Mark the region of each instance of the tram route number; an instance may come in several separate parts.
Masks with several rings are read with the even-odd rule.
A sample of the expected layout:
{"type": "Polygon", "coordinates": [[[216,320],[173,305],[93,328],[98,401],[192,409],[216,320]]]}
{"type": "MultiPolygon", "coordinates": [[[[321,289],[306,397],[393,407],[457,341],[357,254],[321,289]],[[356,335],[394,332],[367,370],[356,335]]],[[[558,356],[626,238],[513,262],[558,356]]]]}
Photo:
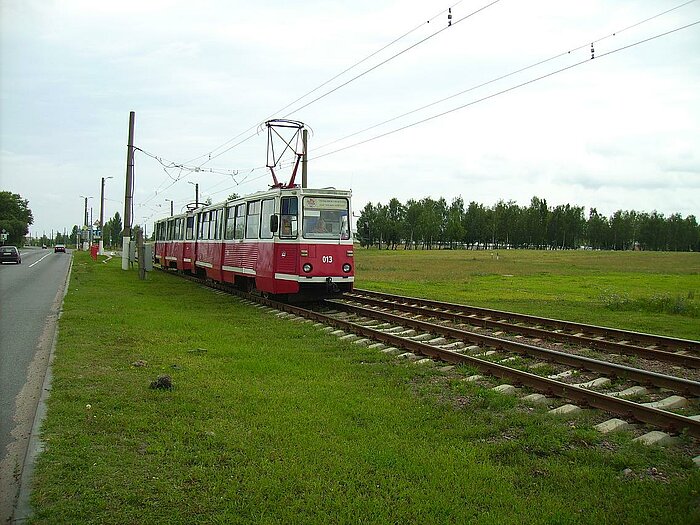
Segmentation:
{"type": "Polygon", "coordinates": [[[325,255],[323,256],[322,257],[322,262],[325,263],[329,263],[327,264],[333,263],[333,256],[329,255],[325,255]]]}

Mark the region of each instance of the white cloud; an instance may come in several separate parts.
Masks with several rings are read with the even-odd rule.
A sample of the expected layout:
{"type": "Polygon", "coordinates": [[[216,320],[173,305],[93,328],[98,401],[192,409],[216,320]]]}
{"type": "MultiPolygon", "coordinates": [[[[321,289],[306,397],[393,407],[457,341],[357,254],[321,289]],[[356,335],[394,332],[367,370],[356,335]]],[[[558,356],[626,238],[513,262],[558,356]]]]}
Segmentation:
{"type": "MultiPolygon", "coordinates": [[[[356,131],[581,45],[582,49],[318,151],[327,152],[471,102],[589,57],[592,38],[598,58],[581,66],[392,135],[310,162],[310,179],[320,186],[353,187],[358,209],[368,201],[445,196],[448,201],[458,195],[489,204],[501,198],[527,204],[534,194],[554,203],[569,202],[596,207],[604,213],[633,208],[698,214],[700,168],[696,144],[700,143],[700,65],[698,32],[695,27],[601,59],[600,54],[700,18],[700,9],[694,4],[620,33],[621,29],[670,7],[665,1],[564,3],[544,0],[531,4],[504,1],[456,25],[290,117],[306,121],[314,131],[311,150],[356,131]]],[[[98,191],[100,176],[123,177],[128,111],[137,111],[136,143],[144,149],[179,162],[202,156],[413,27],[418,29],[401,42],[353,70],[355,75],[444,26],[445,17],[422,24],[449,4],[427,6],[421,1],[283,2],[88,1],[26,2],[12,0],[2,3],[0,135],[2,185],[47,208],[34,214],[47,224],[74,223],[80,215],[45,202],[40,184],[27,184],[21,179],[43,181],[43,172],[55,173],[62,182],[54,193],[61,202],[74,202],[81,191],[98,191]]],[[[202,195],[263,189],[268,181],[256,171],[238,188],[230,177],[208,173],[193,174],[153,197],[171,182],[160,166],[148,157],[137,156],[137,195],[158,213],[165,198],[190,201],[194,189],[184,181],[199,182],[202,195]]],[[[210,166],[244,170],[265,164],[264,133],[210,162],[210,166]]],[[[453,9],[455,21],[484,4],[464,1],[453,9]]],[[[339,84],[340,78],[304,100],[308,100],[339,84]]]]}

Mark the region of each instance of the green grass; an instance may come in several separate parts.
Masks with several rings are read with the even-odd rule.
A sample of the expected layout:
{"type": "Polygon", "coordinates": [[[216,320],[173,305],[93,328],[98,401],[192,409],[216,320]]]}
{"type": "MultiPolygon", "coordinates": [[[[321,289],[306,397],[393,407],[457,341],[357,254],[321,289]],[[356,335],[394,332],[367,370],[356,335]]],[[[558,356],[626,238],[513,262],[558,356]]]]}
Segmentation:
{"type": "MultiPolygon", "coordinates": [[[[571,419],[559,419],[478,385],[460,381],[470,370],[442,373],[433,367],[420,367],[338,339],[307,324],[284,320],[227,296],[218,295],[182,279],[154,272],[141,282],[134,271],[122,273],[118,259],[104,266],[76,253],[53,366],[54,380],[43,435],[46,445],[35,472],[33,523],[422,523],[688,523],[700,521],[700,472],[683,452],[636,445],[627,434],[603,437],[590,427],[602,417],[587,411],[571,419]],[[150,390],[150,381],[167,372],[176,384],[172,391],[150,390]]],[[[374,259],[360,251],[357,263],[362,267],[374,259]]]]}
{"type": "Polygon", "coordinates": [[[575,321],[700,340],[700,253],[557,251],[504,250],[494,251],[439,250],[423,251],[383,251],[356,249],[357,286],[373,289],[575,321]]]}

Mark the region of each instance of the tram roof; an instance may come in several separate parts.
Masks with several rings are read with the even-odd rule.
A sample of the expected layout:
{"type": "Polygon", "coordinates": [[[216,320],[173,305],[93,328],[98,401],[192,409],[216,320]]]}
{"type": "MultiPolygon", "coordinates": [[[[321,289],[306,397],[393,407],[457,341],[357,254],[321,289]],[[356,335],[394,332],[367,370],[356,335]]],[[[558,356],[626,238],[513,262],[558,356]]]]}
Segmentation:
{"type": "Polygon", "coordinates": [[[268,196],[285,195],[297,195],[301,196],[310,195],[337,196],[350,198],[352,194],[352,190],[340,190],[332,187],[322,188],[306,188],[296,187],[294,188],[275,188],[267,190],[263,190],[244,196],[234,199],[227,200],[212,204],[203,206],[201,205],[195,209],[168,217],[164,217],[155,221],[155,223],[164,222],[175,219],[194,215],[199,212],[212,210],[223,207],[231,203],[240,203],[263,198],[268,196]]]}

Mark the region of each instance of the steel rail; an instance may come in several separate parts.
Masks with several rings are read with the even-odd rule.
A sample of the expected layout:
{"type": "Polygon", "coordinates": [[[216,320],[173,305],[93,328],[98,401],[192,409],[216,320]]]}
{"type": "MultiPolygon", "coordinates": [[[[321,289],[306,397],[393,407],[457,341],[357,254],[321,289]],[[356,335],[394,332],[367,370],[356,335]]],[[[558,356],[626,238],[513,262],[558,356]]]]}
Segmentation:
{"type": "Polygon", "coordinates": [[[468,364],[485,373],[530,387],[542,393],[554,395],[625,417],[633,419],[675,432],[685,432],[696,437],[700,437],[700,422],[687,417],[585,389],[474,357],[454,352],[372,329],[371,328],[292,305],[281,303],[239,291],[226,284],[210,282],[180,273],[179,275],[203,285],[222,290],[256,302],[263,305],[322,323],[394,346],[404,348],[413,352],[454,364],[468,364]]]}
{"type": "Polygon", "coordinates": [[[530,387],[542,393],[554,395],[625,417],[630,418],[676,432],[685,432],[700,438],[700,422],[685,416],[643,405],[583,388],[578,387],[471,356],[432,346],[421,342],[400,337],[389,333],[376,330],[369,327],[302,308],[261,298],[255,298],[256,301],[267,306],[310,319],[374,340],[454,364],[468,364],[483,372],[530,387]]]}
{"type": "Polygon", "coordinates": [[[650,345],[659,345],[670,348],[691,350],[696,353],[700,353],[700,341],[676,338],[665,336],[579,323],[498,310],[446,302],[402,296],[355,288],[353,292],[344,294],[348,296],[361,295],[379,297],[395,301],[402,301],[434,308],[447,309],[455,311],[470,312],[478,315],[495,316],[531,323],[546,325],[557,329],[588,333],[605,337],[614,337],[624,340],[631,340],[650,345]]]}
{"type": "Polygon", "coordinates": [[[539,328],[512,324],[497,320],[487,319],[443,309],[439,309],[366,296],[351,295],[345,299],[373,305],[388,307],[410,313],[430,316],[455,322],[459,322],[483,327],[507,331],[513,333],[593,348],[600,350],[667,362],[691,368],[700,368],[700,357],[687,354],[682,354],[622,343],[618,341],[608,341],[565,333],[554,332],[539,328]]]}
{"type": "Polygon", "coordinates": [[[360,315],[428,332],[493,348],[532,356],[567,365],[617,377],[626,378],[639,383],[653,385],[658,387],[671,389],[691,395],[700,396],[700,382],[694,381],[594,359],[570,354],[513,341],[466,331],[460,329],[409,318],[375,310],[347,304],[334,300],[326,300],[332,305],[360,315]]]}

